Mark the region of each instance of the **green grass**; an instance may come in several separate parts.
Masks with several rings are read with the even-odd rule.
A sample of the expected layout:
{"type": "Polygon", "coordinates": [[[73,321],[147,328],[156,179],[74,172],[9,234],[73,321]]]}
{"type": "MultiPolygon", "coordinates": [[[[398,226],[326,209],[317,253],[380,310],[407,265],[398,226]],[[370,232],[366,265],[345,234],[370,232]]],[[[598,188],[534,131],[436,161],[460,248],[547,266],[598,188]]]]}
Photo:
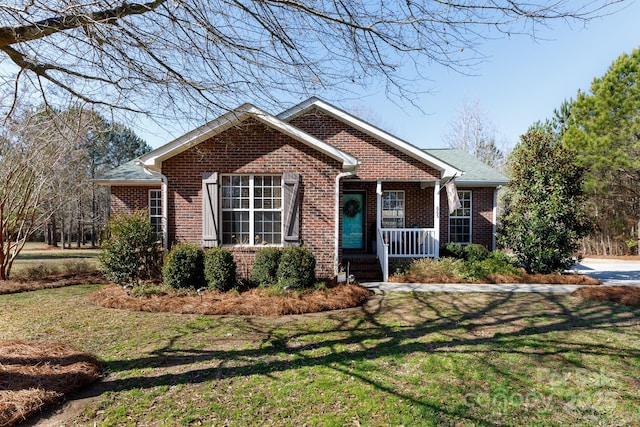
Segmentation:
{"type": "Polygon", "coordinates": [[[336,426],[545,425],[639,425],[638,395],[640,364],[640,309],[580,300],[567,295],[515,294],[394,294],[374,297],[365,307],[319,314],[273,318],[160,314],[105,309],[89,304],[85,297],[99,286],[78,286],[0,296],[0,339],[57,340],[98,355],[109,373],[103,382],[94,386],[97,397],[90,401],[76,424],[108,426],[147,425],[221,425],[336,426]]]}
{"type": "Polygon", "coordinates": [[[62,269],[63,264],[68,263],[83,262],[94,269],[98,267],[98,259],[99,249],[85,247],[77,248],[74,245],[71,249],[53,248],[49,248],[45,245],[41,243],[33,243],[31,242],[26,244],[22,251],[18,255],[12,267],[12,272],[19,272],[31,268],[35,268],[42,265],[50,269],[62,269]]]}

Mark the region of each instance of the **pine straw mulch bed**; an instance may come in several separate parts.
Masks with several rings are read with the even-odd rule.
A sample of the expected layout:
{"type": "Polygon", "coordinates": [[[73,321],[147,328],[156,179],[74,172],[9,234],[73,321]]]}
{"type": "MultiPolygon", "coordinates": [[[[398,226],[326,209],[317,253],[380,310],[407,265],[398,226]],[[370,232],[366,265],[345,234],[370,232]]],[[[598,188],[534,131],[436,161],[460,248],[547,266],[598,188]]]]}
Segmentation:
{"type": "Polygon", "coordinates": [[[140,311],[155,312],[168,312],[184,314],[277,316],[318,312],[356,307],[362,304],[372,295],[371,291],[359,285],[352,284],[348,285],[344,284],[322,290],[309,291],[302,293],[292,292],[288,295],[274,295],[265,289],[253,289],[240,293],[207,291],[203,293],[202,298],[196,294],[188,295],[182,295],[176,292],[146,297],[135,297],[130,295],[121,287],[113,285],[102,288],[89,296],[91,302],[102,307],[140,311]]]}
{"type": "Polygon", "coordinates": [[[530,274],[524,273],[521,275],[489,275],[485,281],[463,281],[459,278],[448,276],[428,277],[411,275],[393,276],[389,278],[389,282],[404,283],[474,283],[497,284],[560,284],[565,285],[567,284],[589,286],[599,285],[603,282],[599,280],[583,274],[530,274]]]}
{"type": "Polygon", "coordinates": [[[78,390],[95,381],[101,376],[101,367],[94,356],[84,353],[64,344],[50,342],[0,341],[0,426],[9,426],[21,421],[32,414],[61,401],[68,394],[78,390]]]}
{"type": "Polygon", "coordinates": [[[602,286],[598,287],[580,288],[570,294],[573,296],[598,301],[608,301],[629,306],[640,306],[640,287],[636,286],[602,286]]]}
{"type": "Polygon", "coordinates": [[[86,273],[69,275],[60,275],[49,277],[45,279],[25,281],[11,280],[0,281],[0,294],[6,294],[45,289],[56,288],[74,285],[91,284],[105,284],[110,283],[101,272],[86,273]]]}

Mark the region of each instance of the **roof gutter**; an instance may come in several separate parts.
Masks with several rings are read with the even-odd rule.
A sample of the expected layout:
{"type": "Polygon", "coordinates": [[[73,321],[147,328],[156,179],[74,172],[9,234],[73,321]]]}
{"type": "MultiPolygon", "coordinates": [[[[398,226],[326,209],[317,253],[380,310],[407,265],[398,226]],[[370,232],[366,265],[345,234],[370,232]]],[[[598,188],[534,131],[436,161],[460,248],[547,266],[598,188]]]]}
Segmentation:
{"type": "Polygon", "coordinates": [[[162,214],[161,220],[162,226],[162,240],[163,254],[167,254],[166,253],[168,246],[168,181],[167,177],[163,174],[159,172],[155,172],[153,173],[146,168],[143,162],[135,162],[144,169],[146,174],[159,176],[161,180],[162,214]]]}
{"type": "Polygon", "coordinates": [[[93,182],[94,184],[104,186],[154,186],[162,182],[161,177],[157,177],[161,179],[155,180],[141,180],[143,179],[135,180],[129,180],[121,179],[117,180],[101,179],[94,179],[93,182]]]}

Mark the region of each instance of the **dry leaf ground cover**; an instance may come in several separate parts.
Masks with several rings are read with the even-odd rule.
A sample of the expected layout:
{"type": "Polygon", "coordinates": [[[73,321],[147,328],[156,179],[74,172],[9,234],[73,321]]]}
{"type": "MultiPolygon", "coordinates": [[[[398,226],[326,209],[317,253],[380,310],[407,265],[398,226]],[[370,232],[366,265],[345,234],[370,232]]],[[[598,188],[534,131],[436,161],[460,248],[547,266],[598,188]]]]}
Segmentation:
{"type": "Polygon", "coordinates": [[[76,410],[47,415],[47,425],[95,425],[106,426],[151,425],[276,425],[280,426],[349,425],[638,425],[637,395],[640,366],[640,308],[564,295],[526,294],[407,294],[375,295],[360,307],[319,313],[276,317],[254,316],[211,316],[108,309],[89,302],[89,296],[104,286],[82,286],[0,295],[0,340],[55,341],[97,356],[106,371],[104,379],[86,388],[80,398],[70,397],[76,410]]]}
{"type": "Polygon", "coordinates": [[[580,288],[571,294],[577,297],[599,301],[608,301],[625,305],[630,306],[640,307],[640,287],[634,286],[598,286],[600,287],[580,288]]]}
{"type": "Polygon", "coordinates": [[[23,420],[45,407],[59,402],[67,395],[82,388],[98,379],[100,375],[101,368],[98,362],[93,356],[83,353],[68,345],[52,342],[32,342],[13,340],[0,342],[0,426],[11,425],[23,420]]]}
{"type": "Polygon", "coordinates": [[[146,297],[138,297],[132,296],[120,286],[108,286],[92,294],[88,299],[92,302],[103,307],[141,311],[217,315],[243,315],[276,316],[317,312],[355,307],[360,305],[370,297],[371,291],[358,285],[348,285],[344,284],[330,288],[302,293],[292,292],[286,295],[276,294],[265,289],[253,289],[242,293],[206,291],[201,296],[193,292],[186,294],[168,290],[165,294],[146,297]]]}
{"type": "Polygon", "coordinates": [[[484,280],[464,280],[457,277],[453,277],[442,275],[436,275],[428,277],[408,274],[399,276],[390,276],[389,282],[406,283],[462,283],[466,282],[471,283],[510,284],[566,284],[592,286],[601,284],[601,281],[583,274],[533,274],[523,273],[520,275],[490,275],[484,280]]]}

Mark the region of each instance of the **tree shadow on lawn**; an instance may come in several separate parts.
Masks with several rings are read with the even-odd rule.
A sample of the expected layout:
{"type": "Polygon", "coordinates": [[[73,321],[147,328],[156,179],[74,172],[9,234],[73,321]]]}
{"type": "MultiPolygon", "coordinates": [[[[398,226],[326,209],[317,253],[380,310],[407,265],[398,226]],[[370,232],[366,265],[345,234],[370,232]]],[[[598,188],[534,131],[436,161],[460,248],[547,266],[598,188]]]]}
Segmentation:
{"type": "MultiPolygon", "coordinates": [[[[260,337],[253,340],[256,348],[230,349],[228,343],[219,350],[200,350],[180,347],[179,341],[186,334],[174,336],[167,345],[137,359],[105,362],[107,370],[113,373],[145,368],[158,368],[157,375],[149,374],[118,378],[113,375],[82,393],[84,397],[97,396],[107,391],[115,392],[180,384],[194,384],[215,380],[256,375],[263,375],[306,367],[322,366],[353,376],[383,392],[444,415],[457,416],[443,404],[402,392],[364,372],[352,368],[353,361],[373,360],[383,357],[456,353],[477,355],[488,369],[522,387],[530,387],[531,379],[526,373],[510,372],[492,362],[490,355],[501,354],[532,356],[536,358],[553,358],[556,364],[568,364],[580,369],[598,371],[598,367],[587,366],[570,355],[576,353],[617,358],[620,363],[640,357],[640,351],[632,348],[620,348],[601,341],[591,342],[565,334],[557,338],[549,333],[603,330],[637,324],[640,309],[610,304],[584,303],[572,308],[566,305],[567,297],[550,294],[531,294],[527,297],[516,297],[513,293],[481,295],[469,301],[459,294],[436,294],[420,293],[412,296],[420,304],[407,312],[402,306],[402,300],[383,295],[375,297],[363,307],[324,315],[338,323],[336,327],[323,330],[304,329],[298,320],[292,333],[283,335],[281,322],[268,328],[257,318],[246,318],[245,337],[260,337]],[[207,363],[216,365],[192,370],[189,365],[207,363]],[[541,305],[540,311],[532,310],[532,305],[541,305]],[[289,360],[282,360],[281,353],[286,353],[289,360]]],[[[481,424],[497,425],[494,420],[487,420],[464,415],[466,419],[481,424]]],[[[207,333],[208,327],[192,327],[188,334],[207,333]]]]}

